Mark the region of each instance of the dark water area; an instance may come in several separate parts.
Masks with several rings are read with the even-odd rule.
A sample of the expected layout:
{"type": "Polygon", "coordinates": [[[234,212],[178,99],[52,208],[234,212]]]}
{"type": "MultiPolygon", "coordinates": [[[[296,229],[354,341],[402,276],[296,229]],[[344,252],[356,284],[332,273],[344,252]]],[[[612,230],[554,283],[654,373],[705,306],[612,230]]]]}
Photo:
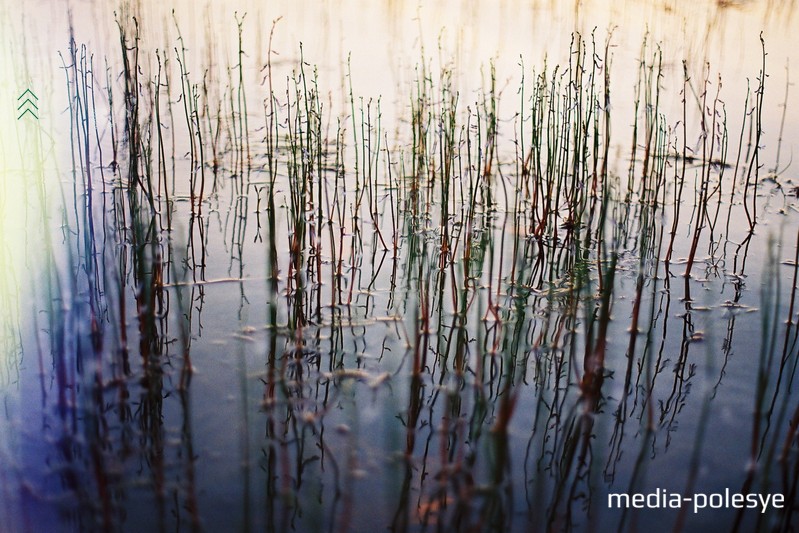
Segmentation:
{"type": "Polygon", "coordinates": [[[0,11],[2,27],[12,29],[4,56],[3,121],[0,211],[0,531],[793,531],[799,502],[799,399],[794,391],[798,356],[799,183],[792,161],[799,125],[791,71],[793,2],[700,3],[624,2],[607,9],[597,3],[503,2],[498,6],[385,6],[285,4],[265,7],[243,2],[191,11],[182,2],[97,4],[21,25],[11,9],[0,11]],[[41,94],[40,118],[16,120],[15,90],[24,80],[41,94]],[[38,42],[29,38],[41,25],[49,30],[38,42]],[[371,20],[354,31],[346,20],[371,20]]]}

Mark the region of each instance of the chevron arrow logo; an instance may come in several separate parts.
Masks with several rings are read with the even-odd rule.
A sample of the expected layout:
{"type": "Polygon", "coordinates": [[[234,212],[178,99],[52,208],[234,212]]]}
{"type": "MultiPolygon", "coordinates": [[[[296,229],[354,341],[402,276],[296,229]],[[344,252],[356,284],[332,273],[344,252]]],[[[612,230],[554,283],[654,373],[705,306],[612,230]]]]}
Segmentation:
{"type": "Polygon", "coordinates": [[[38,106],[37,104],[38,98],[31,89],[27,89],[18,97],[17,101],[19,104],[17,110],[19,114],[17,120],[21,120],[26,114],[30,114],[34,119],[38,120],[37,111],[38,113],[38,106]]]}

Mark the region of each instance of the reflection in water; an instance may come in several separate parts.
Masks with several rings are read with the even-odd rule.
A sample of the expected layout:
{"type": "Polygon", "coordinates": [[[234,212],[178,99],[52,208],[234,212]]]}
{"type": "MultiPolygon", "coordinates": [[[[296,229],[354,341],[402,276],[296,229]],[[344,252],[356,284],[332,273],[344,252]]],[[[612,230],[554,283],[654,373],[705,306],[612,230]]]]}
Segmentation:
{"type": "MultiPolygon", "coordinates": [[[[44,240],[32,287],[19,290],[10,270],[0,273],[3,387],[18,382],[22,404],[3,415],[16,436],[0,449],[5,530],[376,530],[635,530],[666,521],[677,530],[724,524],[724,529],[795,528],[798,408],[790,394],[797,365],[796,293],[798,257],[784,261],[779,248],[792,240],[797,201],[785,193],[775,136],[766,66],[760,62],[733,106],[710,67],[688,63],[677,73],[650,36],[640,42],[636,70],[625,80],[612,75],[614,36],[593,32],[572,35],[564,62],[516,66],[518,86],[504,79],[498,63],[487,66],[479,91],[464,91],[456,68],[422,59],[402,103],[359,94],[346,61],[340,96],[325,94],[325,77],[299,47],[300,61],[280,65],[272,43],[279,20],[260,39],[265,59],[256,74],[244,66],[247,18],[237,13],[232,53],[218,53],[209,21],[207,50],[189,47],[176,14],[167,46],[148,41],[138,4],[118,16],[119,47],[101,62],[77,29],[60,63],[68,98],[68,180],[35,175],[38,190],[60,186],[60,200],[31,204],[52,217],[33,218],[26,231],[44,240]],[[650,493],[662,488],[672,492],[783,493],[789,505],[766,513],[608,508],[608,493],[650,493]],[[678,87],[678,104],[666,104],[668,88],[678,87]],[[616,94],[631,96],[628,110],[616,94]],[[30,298],[27,311],[15,298],[30,298]]],[[[767,17],[791,6],[769,3],[767,17]]],[[[576,3],[578,20],[594,8],[576,3]]],[[[738,7],[718,4],[716,14],[738,7]]],[[[11,249],[0,240],[3,261],[11,249]]]]}

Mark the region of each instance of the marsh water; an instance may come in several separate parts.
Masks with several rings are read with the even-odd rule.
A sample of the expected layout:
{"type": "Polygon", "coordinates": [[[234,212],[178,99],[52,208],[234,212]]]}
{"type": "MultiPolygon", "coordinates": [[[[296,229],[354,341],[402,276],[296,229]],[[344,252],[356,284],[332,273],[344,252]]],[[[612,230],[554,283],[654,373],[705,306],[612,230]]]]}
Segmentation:
{"type": "Polygon", "coordinates": [[[799,146],[799,103],[793,75],[799,18],[792,1],[600,2],[208,2],[36,2],[0,7],[2,53],[0,164],[0,531],[792,531],[799,522],[799,396],[796,392],[799,181],[793,157],[799,146]],[[687,496],[733,493],[783,496],[784,505],[737,509],[729,505],[612,507],[610,495],[663,493],[687,496]],[[20,95],[29,87],[36,95],[36,117],[20,116],[20,95]]]}

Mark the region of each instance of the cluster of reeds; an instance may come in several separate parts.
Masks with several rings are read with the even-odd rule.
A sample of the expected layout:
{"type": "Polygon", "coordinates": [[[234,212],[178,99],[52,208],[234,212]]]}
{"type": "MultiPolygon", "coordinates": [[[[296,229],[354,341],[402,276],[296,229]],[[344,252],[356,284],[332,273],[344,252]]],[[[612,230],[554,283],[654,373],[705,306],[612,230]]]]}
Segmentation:
{"type": "MultiPolygon", "coordinates": [[[[75,525],[110,529],[125,520],[129,479],[145,477],[155,499],[160,527],[184,522],[200,529],[203,505],[194,480],[202,463],[191,422],[195,343],[202,346],[207,297],[219,287],[238,286],[238,372],[242,411],[239,430],[243,529],[258,522],[273,531],[319,523],[341,530],[360,526],[359,480],[368,467],[386,470],[399,482],[385,489],[385,524],[399,531],[431,526],[456,530],[563,529],[595,524],[606,515],[597,506],[631,446],[637,446],[626,488],[644,488],[647,468],[668,449],[697,378],[696,352],[704,339],[691,289],[726,260],[731,231],[744,233],[734,252],[733,273],[739,281],[758,219],[765,63],[752,99],[746,98],[736,164],[727,163],[729,138],[720,82],[712,82],[709,65],[699,84],[688,75],[666,87],[660,49],[643,42],[635,91],[628,168],[621,169],[612,151],[619,135],[611,121],[611,43],[574,35],[567,64],[531,70],[521,62],[517,97],[505,97],[492,65],[480,93],[468,96],[456,90],[454,67],[433,71],[423,56],[400,126],[384,124],[382,99],[357,98],[350,79],[346,109],[336,114],[315,68],[302,55],[288,76],[275,74],[271,34],[260,86],[253,84],[242,46],[245,16],[235,16],[239,48],[227,68],[227,86],[213,69],[191,72],[191,54],[174,19],[175,45],[146,53],[136,17],[119,19],[119,57],[98,74],[93,55],[73,37],[63,65],[68,90],[72,148],[72,176],[62,209],[63,247],[48,245],[67,272],[52,271],[46,299],[50,360],[41,359],[43,403],[56,390],[55,461],[66,491],[76,497],[64,506],[75,525]],[[377,403],[384,411],[384,463],[375,468],[361,445],[373,446],[358,411],[377,403]],[[685,262],[684,310],[675,329],[671,287],[672,267],[685,262]],[[674,123],[660,104],[668,89],[682,93],[682,116],[674,123]],[[253,375],[247,343],[258,338],[260,368],[253,375]],[[730,226],[742,212],[748,228],[730,226]],[[265,260],[248,268],[253,251],[265,260]]],[[[785,489],[796,492],[795,457],[797,419],[788,395],[797,363],[794,309],[795,275],[783,347],[776,346],[780,285],[767,285],[762,296],[764,328],[757,380],[751,463],[765,466],[748,474],[743,489],[771,487],[771,470],[782,464],[785,489]]],[[[730,304],[722,365],[704,367],[716,384],[697,400],[702,427],[730,356],[741,284],[730,304]]],[[[706,435],[698,430],[694,451],[698,463],[706,435]]],[[[686,478],[689,492],[696,482],[696,462],[686,478]]],[[[621,527],[636,520],[624,513],[621,527]]]]}

